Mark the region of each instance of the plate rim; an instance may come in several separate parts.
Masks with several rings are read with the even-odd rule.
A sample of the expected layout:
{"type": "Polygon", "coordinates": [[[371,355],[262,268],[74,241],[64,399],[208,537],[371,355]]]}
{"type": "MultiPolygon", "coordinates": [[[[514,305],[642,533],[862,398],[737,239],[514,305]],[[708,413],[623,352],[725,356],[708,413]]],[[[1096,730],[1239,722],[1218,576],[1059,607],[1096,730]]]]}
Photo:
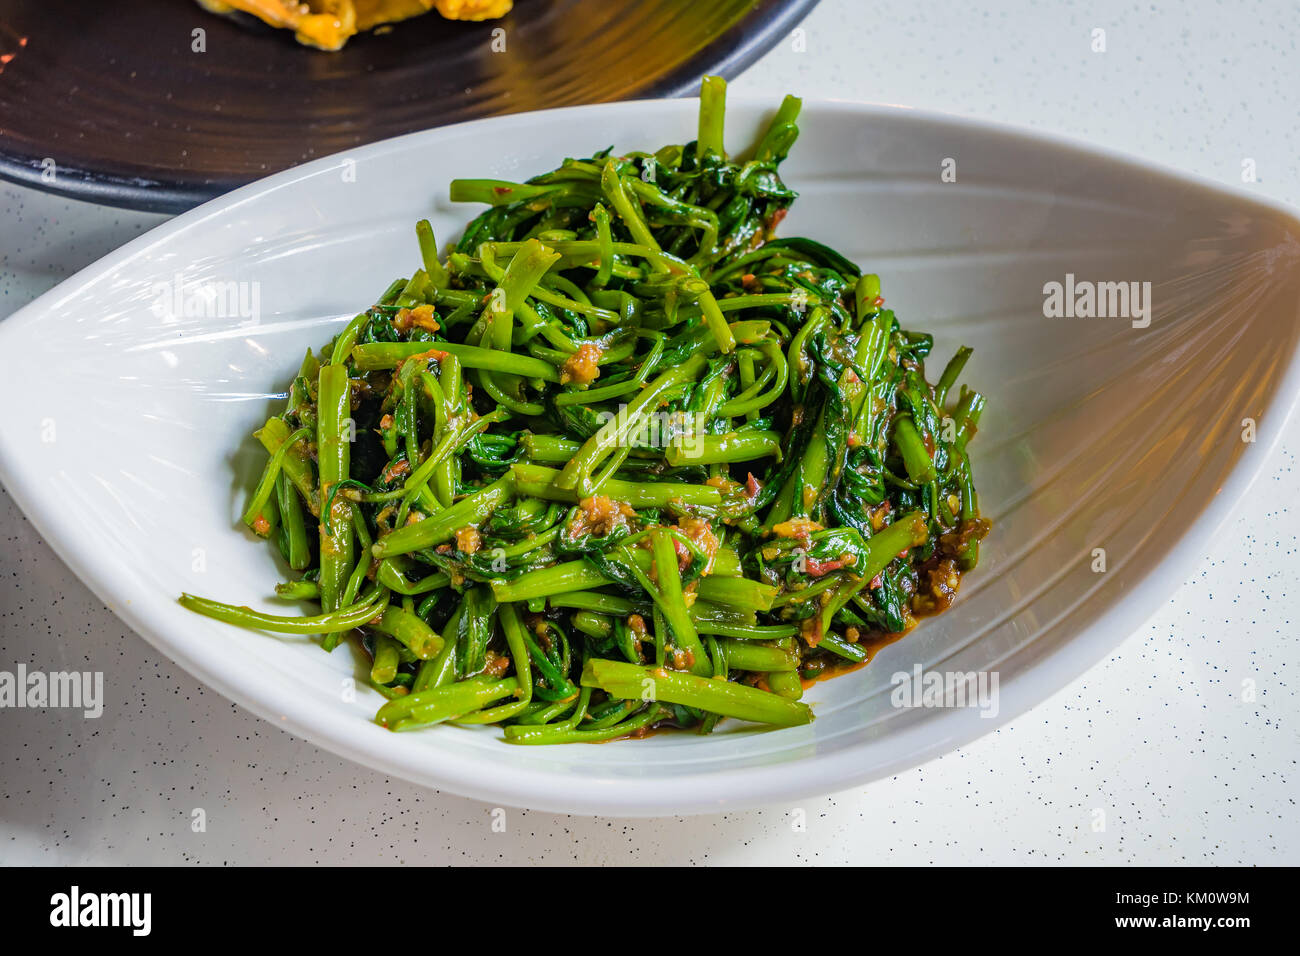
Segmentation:
{"type": "MultiPolygon", "coordinates": [[[[804,773],[780,774],[764,766],[683,775],[674,779],[583,778],[585,793],[561,773],[511,767],[507,773],[484,775],[484,760],[424,747],[419,762],[401,760],[403,746],[372,747],[382,734],[390,743],[393,736],[370,722],[352,720],[294,694],[273,699],[238,679],[232,656],[193,654],[167,639],[148,601],[119,603],[116,596],[124,594],[112,561],[72,549],[72,528],[0,441],[0,481],[48,545],[88,589],[148,643],[201,682],[269,722],[353,762],[420,785],[495,804],[561,813],[626,817],[672,816],[768,806],[858,787],[934,759],[987,734],[1053,697],[1138,631],[1192,573],[1206,543],[1225,526],[1264,471],[1300,408],[1300,351],[1292,353],[1273,397],[1262,413],[1279,423],[1243,452],[1216,495],[1173,541],[1169,554],[1150,568],[1088,627],[1026,665],[1024,671],[1000,687],[1000,711],[995,719],[962,710],[940,711],[917,725],[891,732],[894,756],[863,772],[851,758],[870,743],[853,744],[831,757],[813,755],[798,762],[804,773]]],[[[1300,210],[1247,190],[1053,132],[938,111],[823,97],[804,101],[806,110],[836,111],[864,119],[900,116],[1067,150],[1210,192],[1285,220],[1300,235],[1300,210]]],[[[265,177],[157,226],[70,277],[0,322],[0,351],[37,322],[49,306],[89,282],[97,281],[143,249],[218,213],[336,166],[338,153],[265,177]]],[[[557,118],[595,111],[675,110],[693,118],[697,106],[691,99],[625,101],[488,117],[394,137],[346,151],[352,158],[390,150],[405,140],[463,133],[480,124],[529,125],[542,115],[557,118]]],[[[757,107],[771,106],[766,96],[735,95],[731,102],[757,107]]],[[[7,387],[0,378],[0,399],[7,387]]]]}

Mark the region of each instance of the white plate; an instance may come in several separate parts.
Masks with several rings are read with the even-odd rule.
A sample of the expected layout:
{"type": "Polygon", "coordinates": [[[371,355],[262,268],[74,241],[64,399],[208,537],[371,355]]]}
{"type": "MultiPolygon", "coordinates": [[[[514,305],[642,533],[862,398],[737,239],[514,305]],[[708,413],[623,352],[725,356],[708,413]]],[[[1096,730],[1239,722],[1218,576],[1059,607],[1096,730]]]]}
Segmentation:
{"type": "MultiPolygon", "coordinates": [[[[696,812],[785,801],[860,784],[945,752],[1035,705],[1104,656],[1169,595],[1254,476],[1298,397],[1300,224],[1290,211],[1107,153],[974,121],[847,103],[807,104],[785,179],[802,193],[781,231],[821,239],[883,276],[885,294],[907,328],[936,333],[935,366],[963,342],[977,349],[964,377],[990,396],[981,434],[972,445],[984,509],[996,525],[955,607],[882,652],[871,667],[809,691],[818,719],[809,727],[762,732],[735,725],[709,737],[675,733],[599,746],[521,747],[504,744],[495,730],[445,727],[396,736],[370,723],[380,698],[364,688],[349,703],[340,688],[363,667],[346,649],[327,656],[310,642],[242,631],[191,615],[174,602],[182,590],[265,608],[278,572],[268,549],[236,526],[259,457],[248,436],[274,409],[305,348],[319,346],[391,281],[417,267],[413,221],[428,214],[446,240],[479,208],[449,204],[446,183],[455,176],[521,178],[606,146],[651,149],[694,136],[696,103],[678,100],[616,104],[497,118],[403,137],[295,168],[197,208],[127,245],[0,324],[0,478],[50,544],[98,596],[151,643],[212,687],[286,729],[378,770],[491,802],[556,811],[640,815],[696,812]],[[890,704],[891,676],[919,664],[936,671],[997,671],[1001,688],[996,718],[972,709],[900,709],[890,704]],[[1045,318],[1043,286],[1070,274],[1081,280],[1151,282],[1154,316],[1145,329],[1126,318],[1045,318]],[[258,317],[160,319],[154,304],[179,277],[182,284],[234,282],[259,292],[258,317]],[[1257,422],[1257,442],[1242,441],[1243,419],[1257,422]],[[1105,549],[1106,571],[1094,571],[1096,548],[1105,549]]],[[[730,103],[727,140],[735,148],[753,140],[775,103],[730,103]]]]}

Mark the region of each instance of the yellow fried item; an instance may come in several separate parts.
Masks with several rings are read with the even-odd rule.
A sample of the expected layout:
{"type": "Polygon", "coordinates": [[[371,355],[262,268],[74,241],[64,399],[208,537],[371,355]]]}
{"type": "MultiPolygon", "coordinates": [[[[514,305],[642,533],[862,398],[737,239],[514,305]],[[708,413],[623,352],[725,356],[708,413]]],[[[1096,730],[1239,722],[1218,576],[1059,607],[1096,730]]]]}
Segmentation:
{"type": "Polygon", "coordinates": [[[512,7],[512,0],[434,0],[433,5],[444,18],[456,20],[478,21],[503,17],[512,7]]]}
{"type": "Polygon", "coordinates": [[[199,4],[211,12],[222,14],[239,11],[255,16],[273,27],[293,30],[299,43],[330,51],[341,49],[350,37],[361,31],[423,14],[435,8],[447,19],[476,20],[501,18],[512,9],[512,0],[304,0],[198,0],[199,4]]]}

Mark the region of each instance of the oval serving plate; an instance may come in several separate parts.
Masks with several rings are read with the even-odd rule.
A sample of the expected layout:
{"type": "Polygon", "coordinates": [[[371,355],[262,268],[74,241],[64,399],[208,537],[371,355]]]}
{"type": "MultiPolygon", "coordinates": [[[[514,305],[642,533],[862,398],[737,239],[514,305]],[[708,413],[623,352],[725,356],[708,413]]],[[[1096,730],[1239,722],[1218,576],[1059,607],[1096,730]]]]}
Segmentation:
{"type": "Polygon", "coordinates": [[[704,72],[733,77],[788,34],[817,0],[620,0],[619,4],[574,0],[519,0],[505,19],[474,23],[448,21],[435,12],[352,38],[341,52],[326,53],[301,47],[287,30],[273,30],[252,17],[220,17],[204,11],[192,0],[120,0],[92,5],[84,0],[9,0],[0,13],[0,178],[100,203],[159,212],[179,212],[261,177],[310,160],[403,133],[493,115],[579,104],[694,93],[704,72]]]}
{"type": "MultiPolygon", "coordinates": [[[[934,331],[941,356],[962,342],[976,347],[967,375],[989,398],[974,456],[985,511],[995,526],[954,607],[883,650],[869,667],[810,689],[817,720],[808,727],[762,732],[728,720],[710,737],[672,733],[600,746],[520,747],[504,743],[497,730],[441,727],[399,736],[371,723],[379,695],[362,687],[351,701],[340,690],[364,668],[348,649],[327,656],[310,641],[241,631],[188,613],[175,602],[182,590],[265,607],[279,573],[267,547],[236,526],[256,463],[249,436],[271,410],[307,346],[318,347],[396,274],[416,268],[413,221],[427,215],[448,239],[478,210],[449,204],[446,185],[455,176],[523,177],[608,145],[648,149],[694,136],[695,100],[608,104],[483,120],[389,140],[287,171],[206,204],[130,243],[1,323],[0,478],[50,544],[98,596],[157,648],[211,686],[283,728],[375,769],[463,795],[550,811],[634,815],[677,814],[772,803],[859,785],[955,748],[1040,702],[1112,650],[1174,590],[1255,476],[1300,393],[1300,224],[1288,210],[1106,152],[974,121],[887,107],[808,103],[784,178],[802,194],[782,231],[822,240],[881,274],[887,298],[907,328],[934,331]],[[919,665],[929,672],[999,674],[997,711],[894,707],[893,676],[919,665]],[[1151,311],[1109,318],[1050,318],[1044,290],[1052,283],[1133,282],[1151,311]],[[236,283],[251,307],[228,318],[168,316],[167,295],[199,283],[236,283]],[[1259,442],[1241,441],[1242,419],[1259,422],[1259,442]],[[957,160],[957,182],[940,180],[949,158],[957,160]],[[1106,572],[1095,572],[1095,548],[1106,549],[1106,572]]],[[[751,142],[776,104],[729,103],[727,142],[751,142]]]]}

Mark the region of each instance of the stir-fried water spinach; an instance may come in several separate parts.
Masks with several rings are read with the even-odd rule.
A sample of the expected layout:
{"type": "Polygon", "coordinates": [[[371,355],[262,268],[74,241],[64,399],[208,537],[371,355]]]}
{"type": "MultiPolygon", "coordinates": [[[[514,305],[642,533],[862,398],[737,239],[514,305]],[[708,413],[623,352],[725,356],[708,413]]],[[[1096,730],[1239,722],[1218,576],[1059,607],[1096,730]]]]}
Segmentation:
{"type": "Polygon", "coordinates": [[[796,195],[777,173],[796,136],[800,100],[788,96],[750,154],[723,149],[724,82],[711,76],[703,83],[697,139],[650,153],[604,151],[523,182],[455,180],[452,198],[489,205],[443,260],[427,221],[416,227],[422,268],[394,283],[323,350],[305,357],[283,410],[255,433],[270,457],[242,518],[255,533],[270,540],[296,578],[276,588],[282,599],[319,604],[317,614],[277,616],[184,594],[183,605],[219,620],[269,631],[320,635],[327,651],[351,635],[370,656],[370,682],[387,699],[376,719],[395,731],[442,723],[503,725],[506,740],[521,744],[609,740],[669,726],[711,731],[722,716],[788,727],[813,719],[801,698],[807,681],[869,660],[875,649],[951,602],[985,535],[967,449],[985,405],[981,394],[957,384],[971,351],[960,349],[932,385],[924,372],[933,337],[903,330],[882,296],[880,280],[816,241],[774,235],[796,195]]]}

